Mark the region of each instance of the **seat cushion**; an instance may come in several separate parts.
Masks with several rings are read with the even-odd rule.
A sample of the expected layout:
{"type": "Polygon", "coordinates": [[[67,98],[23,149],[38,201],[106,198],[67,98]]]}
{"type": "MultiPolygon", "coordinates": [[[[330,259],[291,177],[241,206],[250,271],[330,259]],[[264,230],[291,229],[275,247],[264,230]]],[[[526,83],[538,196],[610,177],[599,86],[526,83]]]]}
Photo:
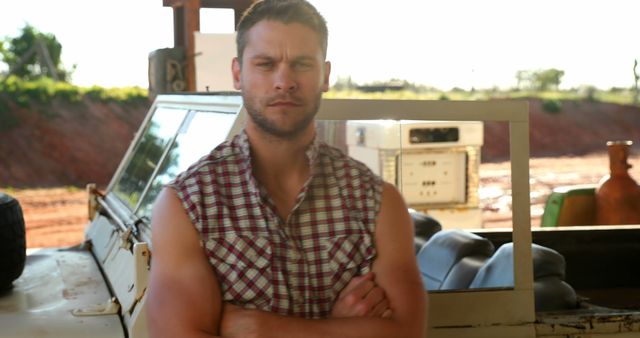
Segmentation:
{"type": "Polygon", "coordinates": [[[534,276],[534,280],[538,280],[540,278],[551,276],[557,277],[563,280],[565,279],[566,263],[564,257],[556,251],[550,248],[538,245],[534,243],[532,246],[532,253],[534,276]]]}
{"type": "MultiPolygon", "coordinates": [[[[535,301],[536,311],[571,309],[577,307],[576,294],[572,287],[563,281],[565,274],[565,258],[555,250],[532,243],[532,251],[535,301]]],[[[501,246],[496,252],[480,269],[470,286],[472,288],[514,287],[513,243],[508,243],[501,246]]]]}
{"type": "Polygon", "coordinates": [[[414,225],[415,237],[420,238],[426,241],[434,234],[442,230],[441,224],[435,219],[427,214],[410,209],[409,213],[412,219],[414,225]]]}
{"type": "Polygon", "coordinates": [[[464,278],[460,281],[449,280],[446,285],[451,286],[455,285],[458,288],[464,288],[462,280],[466,280],[471,272],[470,268],[476,266],[479,261],[479,257],[490,257],[494,251],[494,246],[490,241],[484,238],[467,231],[450,229],[435,233],[425,244],[419,252],[417,258],[419,267],[426,290],[438,290],[442,289],[443,284],[456,264],[466,257],[472,256],[476,257],[475,261],[472,259],[462,264],[455,272],[456,275],[464,278]]]}
{"type": "Polygon", "coordinates": [[[461,258],[452,268],[449,273],[445,278],[440,288],[442,290],[446,290],[467,289],[475,277],[480,268],[484,265],[489,258],[489,256],[477,255],[461,258]]]}
{"type": "Polygon", "coordinates": [[[537,279],[534,282],[535,307],[536,311],[552,311],[570,309],[575,309],[578,305],[576,293],[574,289],[567,283],[555,276],[550,276],[537,279]]]}
{"type": "MultiPolygon", "coordinates": [[[[473,288],[510,287],[514,285],[513,268],[513,243],[506,243],[500,247],[478,273],[470,286],[473,288]]],[[[565,262],[564,257],[555,250],[532,243],[532,252],[534,280],[544,277],[554,276],[564,280],[565,276],[565,262]]]]}

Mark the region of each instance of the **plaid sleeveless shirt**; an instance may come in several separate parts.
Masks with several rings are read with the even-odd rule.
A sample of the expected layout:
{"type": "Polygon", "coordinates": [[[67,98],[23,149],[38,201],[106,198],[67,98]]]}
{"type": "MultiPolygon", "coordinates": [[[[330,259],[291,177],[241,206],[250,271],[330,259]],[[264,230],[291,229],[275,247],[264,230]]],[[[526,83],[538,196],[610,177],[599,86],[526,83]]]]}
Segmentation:
{"type": "Polygon", "coordinates": [[[369,271],[376,253],[373,241],[376,218],[381,205],[382,180],[361,163],[316,139],[306,152],[311,165],[311,175],[297,197],[296,203],[286,221],[277,216],[274,203],[253,176],[248,138],[244,130],[230,142],[223,143],[178,176],[168,185],[175,189],[192,222],[200,233],[203,246],[220,284],[223,301],[250,308],[286,315],[308,318],[327,318],[337,296],[353,277],[369,271]]]}

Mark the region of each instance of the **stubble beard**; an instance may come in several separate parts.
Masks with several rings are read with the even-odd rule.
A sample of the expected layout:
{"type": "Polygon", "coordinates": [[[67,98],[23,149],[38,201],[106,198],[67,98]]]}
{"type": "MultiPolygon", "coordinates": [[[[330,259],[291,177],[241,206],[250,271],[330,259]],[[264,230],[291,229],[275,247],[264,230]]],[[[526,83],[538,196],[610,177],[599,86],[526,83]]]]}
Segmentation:
{"type": "MultiPolygon", "coordinates": [[[[308,109],[302,112],[302,118],[298,120],[295,124],[289,127],[282,127],[274,120],[269,118],[261,111],[261,107],[266,107],[268,104],[260,104],[259,99],[247,94],[243,94],[244,105],[253,123],[262,131],[269,135],[279,139],[287,140],[291,140],[295,139],[305,131],[313,121],[319,109],[322,94],[321,92],[316,95],[308,109]]],[[[270,100],[264,100],[268,102],[270,100]]]]}

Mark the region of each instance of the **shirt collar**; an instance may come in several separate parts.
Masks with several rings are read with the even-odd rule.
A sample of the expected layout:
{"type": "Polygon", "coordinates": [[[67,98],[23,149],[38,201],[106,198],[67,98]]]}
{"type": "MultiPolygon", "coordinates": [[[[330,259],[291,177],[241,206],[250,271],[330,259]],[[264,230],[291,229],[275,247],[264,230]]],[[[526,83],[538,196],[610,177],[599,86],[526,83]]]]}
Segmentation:
{"type": "Polygon", "coordinates": [[[313,140],[310,145],[305,152],[308,159],[309,160],[310,168],[312,168],[312,174],[313,172],[313,168],[315,167],[321,143],[316,133],[313,140]]]}
{"type": "Polygon", "coordinates": [[[240,133],[235,137],[233,141],[240,151],[244,159],[250,160],[251,156],[250,146],[248,136],[245,130],[246,129],[242,129],[240,133]]]}
{"type": "MultiPolygon", "coordinates": [[[[248,136],[245,129],[243,129],[232,141],[234,145],[241,153],[244,163],[244,168],[246,168],[246,176],[247,182],[250,182],[249,186],[252,191],[259,194],[261,190],[258,183],[253,174],[251,159],[251,150],[248,136]]],[[[317,173],[317,164],[318,156],[322,143],[316,135],[305,153],[308,158],[312,177],[317,173]]]]}
{"type": "MultiPolygon", "coordinates": [[[[251,152],[249,140],[248,136],[244,128],[234,139],[235,146],[239,149],[244,158],[248,161],[250,166],[251,152]]],[[[322,143],[316,135],[311,143],[305,152],[306,155],[309,161],[310,167],[313,168],[316,163],[321,143],[322,143]]]]}

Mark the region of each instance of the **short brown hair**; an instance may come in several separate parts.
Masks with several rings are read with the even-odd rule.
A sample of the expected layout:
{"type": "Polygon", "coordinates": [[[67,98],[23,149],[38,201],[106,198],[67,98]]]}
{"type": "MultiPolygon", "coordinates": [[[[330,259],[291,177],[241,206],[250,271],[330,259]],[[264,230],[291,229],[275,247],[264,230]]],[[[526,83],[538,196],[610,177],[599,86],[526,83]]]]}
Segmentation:
{"type": "Polygon", "coordinates": [[[323,56],[326,57],[328,41],[328,30],[325,20],[315,7],[305,0],[258,0],[251,5],[244,13],[238,24],[236,40],[237,48],[237,56],[240,63],[242,63],[242,58],[247,42],[247,32],[256,24],[263,20],[271,20],[281,22],[286,24],[295,23],[303,24],[311,29],[319,35],[323,56]]]}

